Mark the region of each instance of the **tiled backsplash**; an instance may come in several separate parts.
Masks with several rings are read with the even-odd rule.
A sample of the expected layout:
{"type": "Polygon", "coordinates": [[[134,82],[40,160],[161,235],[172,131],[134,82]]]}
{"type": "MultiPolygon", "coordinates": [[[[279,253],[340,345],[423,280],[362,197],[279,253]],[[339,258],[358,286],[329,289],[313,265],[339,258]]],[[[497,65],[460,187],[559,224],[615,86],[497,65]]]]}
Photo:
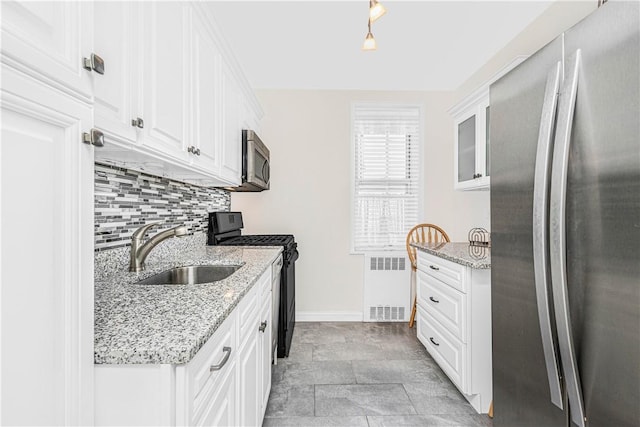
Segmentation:
{"type": "Polygon", "coordinates": [[[95,251],[129,246],[132,233],[143,224],[159,220],[163,224],[155,230],[160,230],[179,225],[186,225],[191,233],[198,231],[207,231],[207,213],[211,211],[228,211],[230,207],[230,195],[226,190],[199,187],[180,182],[121,168],[95,163],[95,233],[95,251]]]}

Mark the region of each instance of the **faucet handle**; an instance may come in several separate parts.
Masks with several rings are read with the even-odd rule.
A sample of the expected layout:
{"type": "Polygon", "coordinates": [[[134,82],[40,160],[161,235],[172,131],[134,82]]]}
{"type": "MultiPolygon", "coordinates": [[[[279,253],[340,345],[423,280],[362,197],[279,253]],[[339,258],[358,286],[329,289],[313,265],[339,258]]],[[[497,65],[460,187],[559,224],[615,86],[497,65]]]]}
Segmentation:
{"type": "Polygon", "coordinates": [[[140,240],[144,237],[148,230],[155,226],[162,224],[163,223],[159,221],[157,222],[153,222],[142,226],[135,231],[132,235],[132,239],[135,240],[140,240]]]}

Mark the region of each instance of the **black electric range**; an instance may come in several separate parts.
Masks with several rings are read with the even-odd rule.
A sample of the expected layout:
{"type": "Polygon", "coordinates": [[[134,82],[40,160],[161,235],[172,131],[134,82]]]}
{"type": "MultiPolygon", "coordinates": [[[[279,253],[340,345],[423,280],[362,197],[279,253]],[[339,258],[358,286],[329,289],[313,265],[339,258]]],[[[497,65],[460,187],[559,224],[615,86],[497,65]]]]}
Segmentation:
{"type": "Polygon", "coordinates": [[[288,357],[290,349],[292,336],[295,324],[295,262],[299,255],[296,242],[293,235],[276,234],[272,235],[242,235],[243,221],[241,212],[210,212],[208,224],[208,245],[241,246],[283,246],[283,262],[280,277],[280,284],[277,355],[281,358],[288,357]]]}

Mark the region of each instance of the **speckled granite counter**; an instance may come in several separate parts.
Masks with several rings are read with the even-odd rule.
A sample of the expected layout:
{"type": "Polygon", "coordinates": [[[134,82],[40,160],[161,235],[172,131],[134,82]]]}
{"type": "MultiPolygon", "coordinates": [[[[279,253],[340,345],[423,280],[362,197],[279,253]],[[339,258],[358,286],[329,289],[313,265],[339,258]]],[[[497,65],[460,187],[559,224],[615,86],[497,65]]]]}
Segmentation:
{"type": "Polygon", "coordinates": [[[169,239],[154,248],[147,259],[145,271],[138,273],[128,273],[129,247],[96,253],[95,262],[95,327],[94,360],[96,364],[182,364],[188,362],[212,335],[262,274],[283,250],[279,247],[206,247],[206,235],[201,233],[179,239],[169,239]],[[227,279],[214,283],[190,285],[135,285],[137,281],[173,267],[192,265],[244,265],[227,279]]]}
{"type": "Polygon", "coordinates": [[[440,243],[436,244],[424,243],[410,243],[414,247],[428,253],[456,263],[478,269],[490,269],[491,265],[490,248],[474,246],[470,246],[468,242],[452,242],[450,243],[440,243]]]}

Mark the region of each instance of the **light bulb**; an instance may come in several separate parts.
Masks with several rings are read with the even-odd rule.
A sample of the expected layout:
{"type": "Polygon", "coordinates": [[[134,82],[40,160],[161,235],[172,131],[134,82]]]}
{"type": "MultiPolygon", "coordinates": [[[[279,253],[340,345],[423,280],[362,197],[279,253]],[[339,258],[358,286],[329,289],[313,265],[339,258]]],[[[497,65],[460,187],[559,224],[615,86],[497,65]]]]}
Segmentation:
{"type": "Polygon", "coordinates": [[[371,21],[374,22],[386,13],[386,9],[376,0],[371,0],[370,3],[370,11],[369,9],[370,17],[371,21]]]}
{"type": "Polygon", "coordinates": [[[377,46],[376,41],[372,33],[368,32],[362,47],[362,50],[367,51],[372,51],[377,49],[377,46]]]}

